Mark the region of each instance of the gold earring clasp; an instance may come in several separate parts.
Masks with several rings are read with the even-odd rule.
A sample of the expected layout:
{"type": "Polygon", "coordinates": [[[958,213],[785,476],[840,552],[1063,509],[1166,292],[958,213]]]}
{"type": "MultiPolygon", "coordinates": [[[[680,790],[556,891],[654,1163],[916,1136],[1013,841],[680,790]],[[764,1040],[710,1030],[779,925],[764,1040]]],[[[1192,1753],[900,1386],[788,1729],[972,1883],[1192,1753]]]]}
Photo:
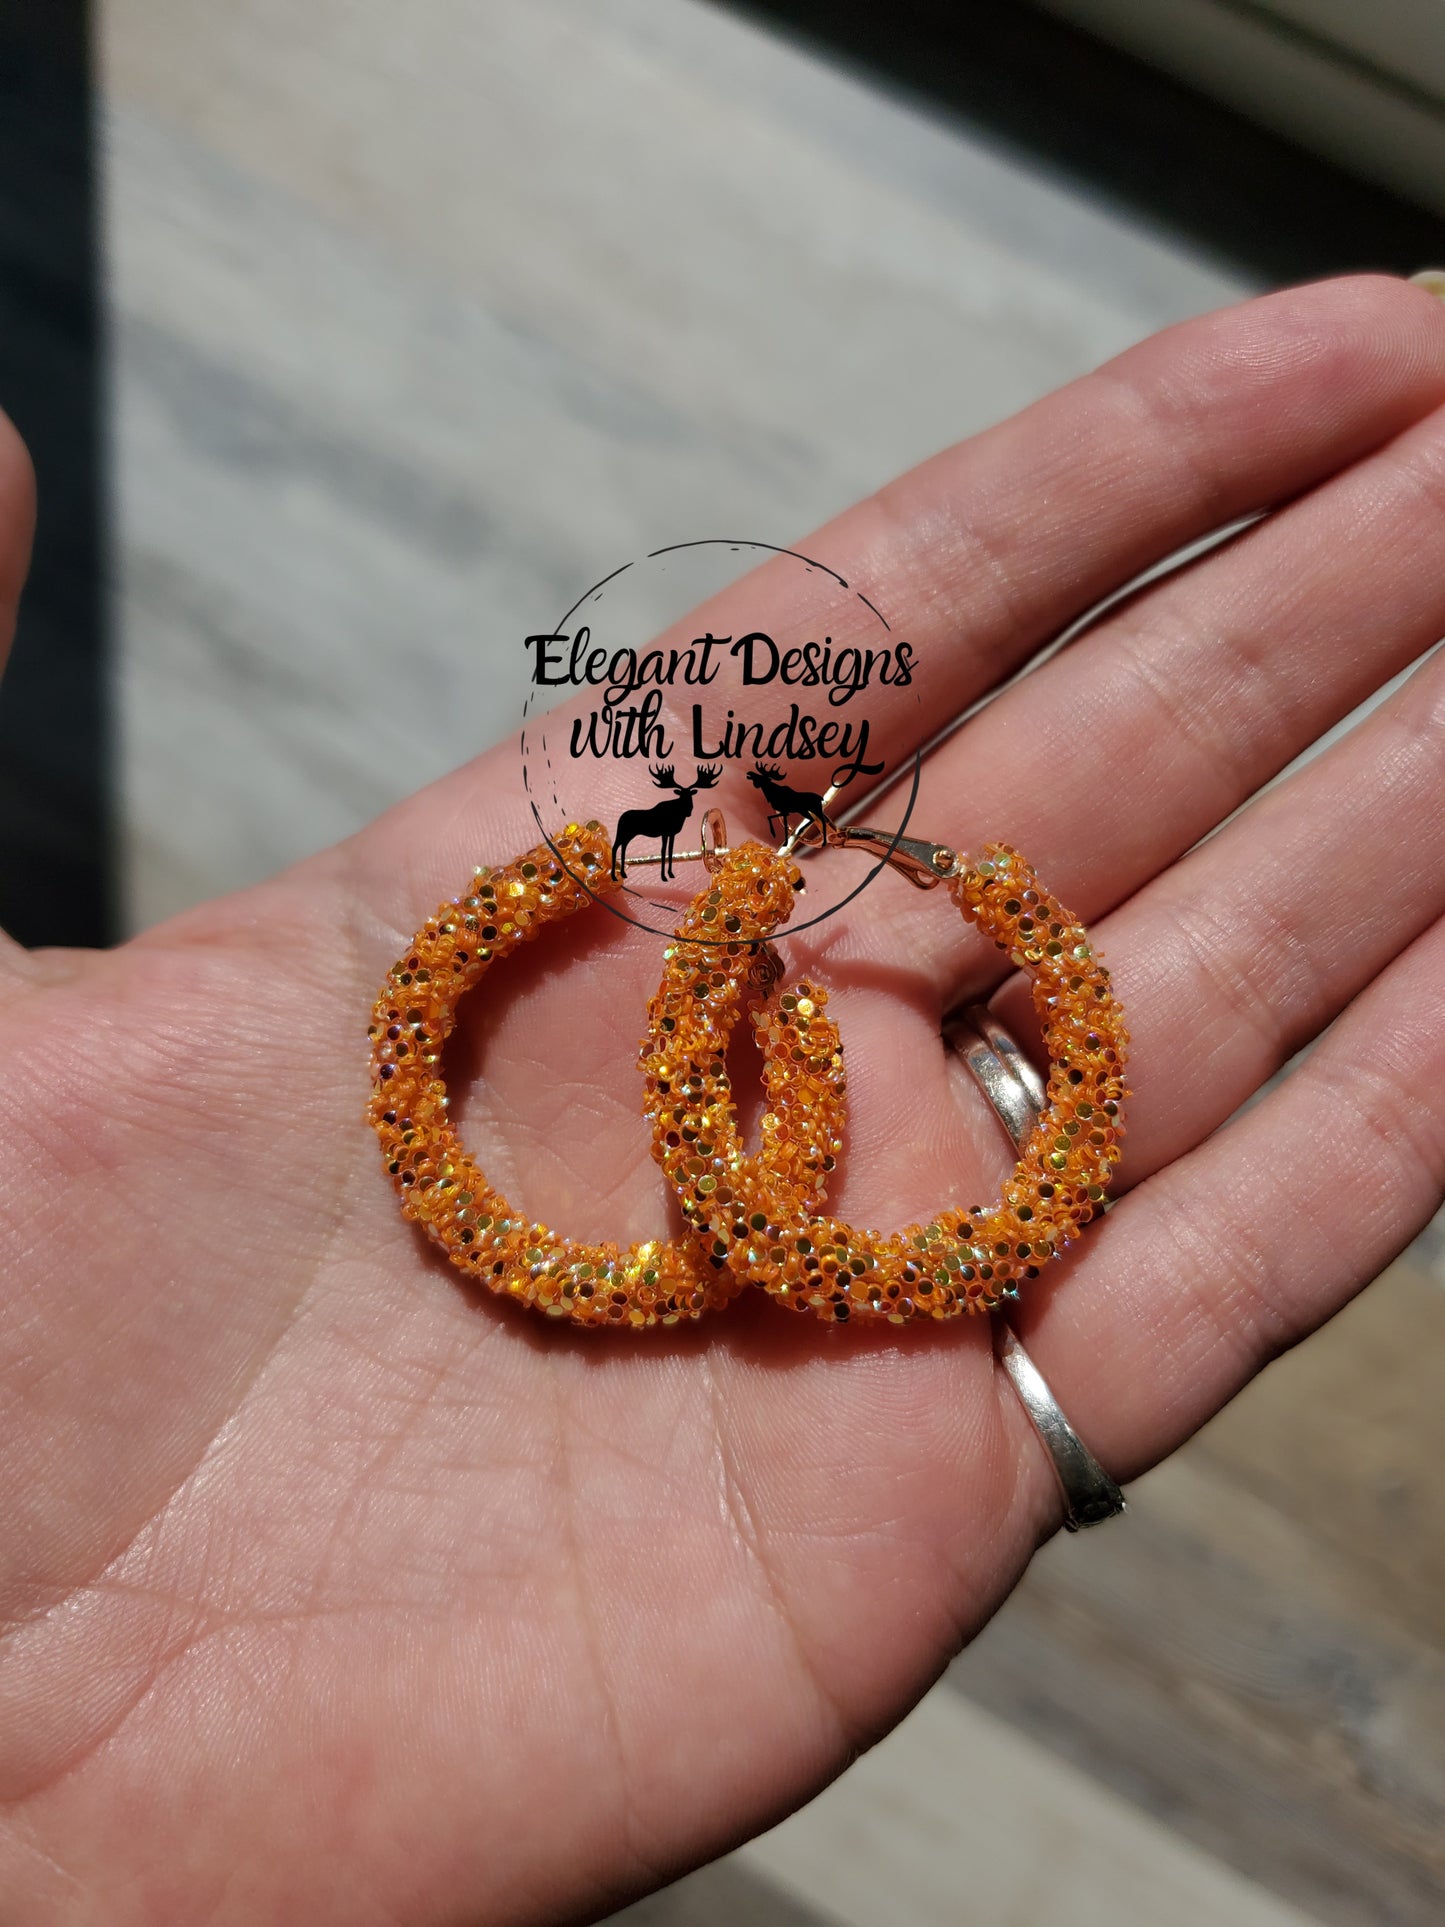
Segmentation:
{"type": "Polygon", "coordinates": [[[928,890],[956,874],[960,866],[960,855],[951,847],[864,826],[839,826],[829,823],[826,833],[819,837],[817,824],[809,824],[800,840],[805,848],[819,849],[825,847],[860,850],[873,855],[881,855],[887,864],[917,888],[928,890]]]}
{"type": "MultiPolygon", "coordinates": [[[[917,888],[927,890],[956,874],[961,865],[960,854],[950,847],[865,826],[838,826],[829,821],[825,833],[815,820],[799,825],[782,846],[783,855],[797,848],[814,852],[825,848],[854,849],[882,857],[889,866],[917,888]]],[[[701,860],[710,874],[717,874],[729,849],[727,826],[722,810],[712,805],[701,816],[698,849],[674,852],[672,862],[701,860]]],[[[657,865],[662,859],[656,854],[628,858],[628,867],[657,865]]]]}

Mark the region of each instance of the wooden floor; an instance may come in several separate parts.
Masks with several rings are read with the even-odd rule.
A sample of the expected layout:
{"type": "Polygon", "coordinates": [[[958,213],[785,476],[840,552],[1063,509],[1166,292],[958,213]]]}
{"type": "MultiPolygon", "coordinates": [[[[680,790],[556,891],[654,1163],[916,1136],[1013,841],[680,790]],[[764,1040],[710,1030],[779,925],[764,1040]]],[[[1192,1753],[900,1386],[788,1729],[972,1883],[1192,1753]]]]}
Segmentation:
{"type": "MultiPolygon", "coordinates": [[[[515,727],[522,698],[522,638],[610,568],[666,541],[725,532],[787,541],[933,448],[995,418],[1165,322],[1236,296],[1243,282],[1175,241],[725,13],[684,0],[230,0],[103,0],[105,199],[113,328],[126,892],[133,927],[318,847],[515,727]],[[393,700],[401,660],[414,700],[393,700]]],[[[1138,1486],[1127,1521],[1046,1549],[1009,1607],[902,1728],[804,1812],[742,1851],[619,1917],[638,1927],[837,1922],[1039,1927],[1435,1923],[1445,1917],[1445,1425],[1436,1361],[1445,1353],[1445,1265],[1427,1242],[1321,1336],[1275,1367],[1189,1448],[1138,1486]]]]}

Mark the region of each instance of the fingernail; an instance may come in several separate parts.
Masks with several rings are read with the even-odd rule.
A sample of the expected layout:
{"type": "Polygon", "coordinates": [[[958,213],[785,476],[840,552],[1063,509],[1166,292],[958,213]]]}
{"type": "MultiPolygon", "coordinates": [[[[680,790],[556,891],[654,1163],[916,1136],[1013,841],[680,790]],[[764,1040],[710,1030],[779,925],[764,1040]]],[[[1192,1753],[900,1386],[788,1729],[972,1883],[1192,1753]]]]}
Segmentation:
{"type": "Polygon", "coordinates": [[[1423,269],[1411,275],[1409,280],[1439,298],[1445,301],[1445,269],[1423,269]]]}

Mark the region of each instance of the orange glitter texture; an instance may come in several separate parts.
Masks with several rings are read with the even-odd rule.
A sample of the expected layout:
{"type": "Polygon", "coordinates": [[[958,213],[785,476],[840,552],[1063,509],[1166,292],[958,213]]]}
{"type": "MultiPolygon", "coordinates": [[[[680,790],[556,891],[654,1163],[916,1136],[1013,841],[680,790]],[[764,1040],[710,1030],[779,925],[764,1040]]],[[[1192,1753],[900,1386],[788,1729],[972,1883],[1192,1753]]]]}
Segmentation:
{"type": "Polygon", "coordinates": [[[737,1015],[739,966],[749,940],[761,939],[789,914],[796,872],[791,862],[757,843],[722,854],[719,870],[684,918],[654,999],[642,1058],[655,1153],[691,1223],[712,1240],[711,1252],[782,1302],[831,1322],[940,1319],[992,1309],[1064,1247],[1098,1211],[1119,1156],[1127,1033],[1105,969],[1080,923],[1058,904],[1015,850],[995,844],[978,861],[962,857],[946,886],[958,908],[1029,974],[1051,1061],[1046,1106],[995,1206],[947,1207],[926,1223],[882,1235],[793,1208],[817,1151],[812,1120],[821,1117],[835,1035],[821,990],[804,983],[778,997],[758,1018],[759,1040],[773,1060],[794,1066],[787,1123],[754,1156],[742,1144],[723,1059],[737,1015]],[[697,944],[721,919],[738,940],[734,955],[697,944]]]}
{"type": "MultiPolygon", "coordinates": [[[[611,846],[600,823],[571,824],[556,838],[499,869],[477,871],[466,894],[442,904],[389,973],[373,1012],[370,1117],[406,1215],[419,1223],[459,1269],[494,1292],[579,1324],[631,1328],[676,1324],[727,1304],[748,1280],[725,1264],[726,1245],[701,1221],[696,1237],[680,1242],[582,1244],[568,1240],[509,1205],[462,1145],[451,1122],[440,1053],[456,1022],[458,1002],[494,965],[546,926],[620,887],[609,878],[611,846]]],[[[762,1128],[778,1197],[789,1211],[819,1203],[840,1147],[845,1112],[845,1087],[838,1033],[820,1017],[802,1049],[791,1025],[772,1020],[790,992],[762,1001],[754,985],[763,957],[731,910],[696,906],[699,940],[689,947],[690,979],[704,979],[711,1015],[734,1023],[744,995],[758,1005],[769,1109],[762,1128]]],[[[689,1157],[695,1148],[691,1125],[663,1126],[663,1143],[689,1157]]],[[[780,880],[766,899],[773,923],[783,920],[791,903],[791,884],[780,880]]]]}

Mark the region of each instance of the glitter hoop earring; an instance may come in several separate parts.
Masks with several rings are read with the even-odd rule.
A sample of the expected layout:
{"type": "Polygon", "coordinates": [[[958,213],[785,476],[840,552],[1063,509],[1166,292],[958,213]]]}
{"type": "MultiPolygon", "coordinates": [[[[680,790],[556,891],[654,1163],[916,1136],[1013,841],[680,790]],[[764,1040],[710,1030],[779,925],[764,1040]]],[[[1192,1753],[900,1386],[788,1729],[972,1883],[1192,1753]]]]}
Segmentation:
{"type": "MultiPolygon", "coordinates": [[[[477,871],[466,894],[442,904],[388,974],[371,1022],[373,1094],[367,1109],[406,1215],[419,1223],[455,1264],[492,1291],[588,1326],[674,1325],[725,1305],[745,1284],[727,1269],[718,1239],[707,1236],[621,1246],[573,1243],[511,1207],[462,1145],[452,1122],[439,1060],[462,998],[493,965],[544,928],[621,886],[611,876],[611,845],[601,824],[570,825],[561,834],[499,869],[477,871]]],[[[764,1041],[765,1131],[778,1163],[780,1195],[821,1202],[844,1128],[845,1084],[837,1032],[824,1022],[813,1032],[812,1047],[821,1064],[796,1059],[791,1038],[764,1041]]],[[[764,995],[780,969],[775,953],[719,927],[723,942],[713,946],[736,997],[764,995]]],[[[718,817],[711,827],[718,841],[726,836],[718,817]]],[[[699,940],[692,951],[706,956],[709,945],[699,940]]]]}
{"type": "MultiPolygon", "coordinates": [[[[792,905],[796,868],[786,854],[751,842],[717,857],[718,871],[686,913],[649,1012],[651,1042],[644,1047],[645,1109],[652,1122],[654,1150],[688,1221],[706,1232],[732,1268],[785,1304],[829,1321],[940,1319],[992,1309],[1066,1245],[1096,1213],[1118,1158],[1127,1034],[1108,976],[1082,925],[1051,896],[1017,852],[995,844],[977,861],[925,842],[829,825],[827,843],[879,852],[921,888],[944,884],[957,907],[1029,974],[1051,1062],[1044,1108],[995,1207],[948,1207],[931,1220],[890,1235],[863,1231],[793,1204],[799,1194],[787,1151],[764,1142],[760,1155],[742,1144],[723,1057],[737,1012],[724,958],[707,961],[694,943],[726,910],[742,937],[763,942],[792,905]]],[[[835,1036],[821,989],[804,983],[780,995],[758,1040],[768,1049],[814,1057],[816,1026],[835,1036]]]]}

